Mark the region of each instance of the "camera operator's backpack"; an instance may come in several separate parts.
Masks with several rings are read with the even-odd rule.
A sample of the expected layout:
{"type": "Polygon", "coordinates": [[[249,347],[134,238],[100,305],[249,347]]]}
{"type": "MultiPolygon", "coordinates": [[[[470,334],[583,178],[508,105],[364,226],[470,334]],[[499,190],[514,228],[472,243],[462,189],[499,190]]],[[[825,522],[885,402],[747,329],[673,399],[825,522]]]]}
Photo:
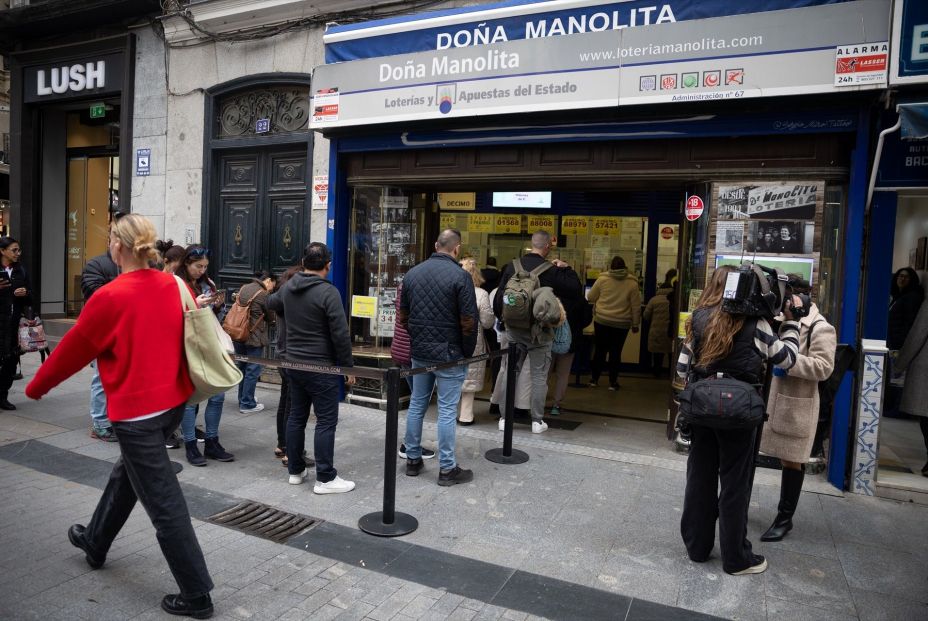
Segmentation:
{"type": "Polygon", "coordinates": [[[513,261],[514,273],[508,281],[503,293],[502,308],[502,320],[507,329],[530,330],[535,320],[533,312],[535,293],[541,286],[539,276],[553,265],[546,260],[532,271],[525,271],[520,259],[516,257],[513,261]]]}

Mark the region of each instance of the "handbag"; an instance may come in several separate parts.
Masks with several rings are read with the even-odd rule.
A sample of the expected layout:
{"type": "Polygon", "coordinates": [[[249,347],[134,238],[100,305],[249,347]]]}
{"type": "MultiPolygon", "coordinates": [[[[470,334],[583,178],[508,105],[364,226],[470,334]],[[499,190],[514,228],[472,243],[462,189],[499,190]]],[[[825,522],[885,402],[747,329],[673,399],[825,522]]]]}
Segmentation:
{"type": "Polygon", "coordinates": [[[565,354],[569,352],[572,342],[572,334],[570,328],[569,323],[566,319],[555,331],[552,346],[552,353],[557,354],[565,354]]]}
{"type": "Polygon", "coordinates": [[[754,386],[746,382],[719,373],[713,376],[690,383],[678,394],[679,406],[678,420],[682,424],[722,430],[747,429],[756,427],[763,423],[765,414],[765,403],[754,386]]]}
{"type": "Polygon", "coordinates": [[[184,346],[189,375],[195,390],[187,402],[191,406],[237,386],[244,377],[229,354],[233,347],[231,340],[222,328],[211,308],[198,308],[186,285],[180,278],[175,276],[178,286],[184,311],[184,346]]]}
{"type": "Polygon", "coordinates": [[[18,329],[18,340],[19,348],[22,353],[38,352],[47,349],[47,339],[42,321],[40,317],[36,315],[31,320],[24,316],[20,319],[18,329]]]}

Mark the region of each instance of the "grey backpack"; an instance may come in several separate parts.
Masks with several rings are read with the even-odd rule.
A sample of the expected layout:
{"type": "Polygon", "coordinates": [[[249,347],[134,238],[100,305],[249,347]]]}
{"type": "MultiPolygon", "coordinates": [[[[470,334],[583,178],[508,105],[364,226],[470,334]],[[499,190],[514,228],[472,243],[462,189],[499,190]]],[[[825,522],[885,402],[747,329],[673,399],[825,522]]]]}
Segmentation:
{"type": "Polygon", "coordinates": [[[553,265],[547,260],[531,271],[526,271],[518,257],[513,260],[514,273],[509,280],[503,293],[502,308],[502,320],[507,329],[530,330],[535,320],[533,310],[535,291],[541,287],[539,276],[553,265]]]}

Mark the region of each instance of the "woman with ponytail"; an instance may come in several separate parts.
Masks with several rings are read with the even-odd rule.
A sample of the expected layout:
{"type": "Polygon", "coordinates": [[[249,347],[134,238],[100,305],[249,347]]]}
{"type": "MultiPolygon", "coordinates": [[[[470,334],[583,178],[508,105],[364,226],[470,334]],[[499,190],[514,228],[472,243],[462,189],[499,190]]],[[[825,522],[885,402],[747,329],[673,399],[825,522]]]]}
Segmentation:
{"type": "MultiPolygon", "coordinates": [[[[719,536],[723,570],[730,574],[741,575],[760,573],[767,569],[767,561],[763,556],[752,553],[752,547],[747,538],[747,516],[750,497],[757,428],[725,430],[693,426],[687,466],[687,475],[681,532],[690,559],[696,562],[707,562],[714,547],[716,520],[719,524],[719,536]]],[[[721,306],[726,277],[735,269],[724,265],[716,270],[686,325],[686,339],[677,364],[677,373],[691,382],[720,374],[755,385],[763,384],[766,362],[785,370],[794,365],[797,356],[799,324],[793,320],[789,303],[784,306],[785,321],[781,325],[778,338],[765,318],[730,314],[721,306]]],[[[799,298],[793,295],[792,307],[802,306],[799,298]]]]}
{"type": "Polygon", "coordinates": [[[154,225],[142,215],[130,214],[115,218],[110,230],[109,251],[122,274],[96,291],[85,305],[78,320],[39,370],[25,391],[29,398],[38,399],[96,359],[107,400],[107,411],[122,454],[116,462],[102,496],[88,525],[74,524],[67,533],[71,544],[85,552],[85,560],[94,570],[103,566],[109,548],[138,501],[142,504],[156,531],[156,537],[181,593],[164,596],[161,606],[168,613],[206,618],[214,612],[209,593],[213,587],[177,478],[165,448],[165,441],[180,424],[186,402],[193,392],[183,345],[184,316],[178,284],[174,276],[148,267],[159,260],[154,225]]]}

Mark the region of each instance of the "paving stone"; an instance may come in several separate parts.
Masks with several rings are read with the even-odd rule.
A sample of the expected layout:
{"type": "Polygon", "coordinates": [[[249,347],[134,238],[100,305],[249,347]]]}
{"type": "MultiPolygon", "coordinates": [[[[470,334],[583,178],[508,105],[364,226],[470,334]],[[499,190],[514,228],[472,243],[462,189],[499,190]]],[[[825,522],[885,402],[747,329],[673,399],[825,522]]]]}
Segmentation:
{"type": "Polygon", "coordinates": [[[767,595],[767,621],[851,621],[858,618],[856,612],[850,615],[844,611],[814,607],[767,595]]]}

